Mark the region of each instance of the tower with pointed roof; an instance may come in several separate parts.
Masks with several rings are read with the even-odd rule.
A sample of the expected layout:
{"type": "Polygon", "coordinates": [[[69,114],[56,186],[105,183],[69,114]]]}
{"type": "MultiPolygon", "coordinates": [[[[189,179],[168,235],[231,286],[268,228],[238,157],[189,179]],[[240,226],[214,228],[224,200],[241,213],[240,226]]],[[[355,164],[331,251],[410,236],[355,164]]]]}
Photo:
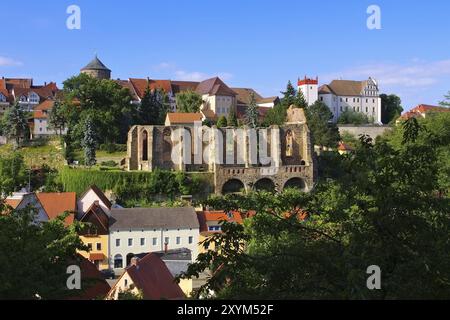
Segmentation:
{"type": "Polygon", "coordinates": [[[87,74],[95,78],[100,79],[111,79],[111,70],[104,65],[96,55],[92,61],[87,65],[83,68],[81,69],[81,73],[87,74]]]}

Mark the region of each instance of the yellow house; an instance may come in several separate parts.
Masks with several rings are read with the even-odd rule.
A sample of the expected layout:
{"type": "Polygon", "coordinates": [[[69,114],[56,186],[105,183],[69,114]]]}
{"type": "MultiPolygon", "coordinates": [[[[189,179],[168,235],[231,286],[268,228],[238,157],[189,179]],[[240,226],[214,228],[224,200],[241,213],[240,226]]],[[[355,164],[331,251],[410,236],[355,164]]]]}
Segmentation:
{"type": "Polygon", "coordinates": [[[86,246],[90,248],[89,252],[85,251],[79,251],[80,254],[96,265],[97,269],[104,270],[109,268],[109,263],[108,259],[109,253],[109,218],[96,200],[81,218],[80,221],[86,224],[86,226],[80,234],[80,238],[86,246]]]}

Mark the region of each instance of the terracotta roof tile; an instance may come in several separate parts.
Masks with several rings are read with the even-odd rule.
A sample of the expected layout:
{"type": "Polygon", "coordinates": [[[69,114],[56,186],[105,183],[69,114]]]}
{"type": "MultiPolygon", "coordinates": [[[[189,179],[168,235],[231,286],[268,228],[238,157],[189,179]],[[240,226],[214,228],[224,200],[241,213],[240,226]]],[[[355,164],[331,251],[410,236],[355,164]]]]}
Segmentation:
{"type": "Polygon", "coordinates": [[[144,299],[152,300],[169,299],[182,299],[186,297],[183,292],[171,274],[165,263],[155,254],[149,253],[143,258],[137,261],[136,265],[132,265],[127,268],[126,271],[132,280],[135,286],[143,292],[144,299]]]}
{"type": "MultiPolygon", "coordinates": [[[[76,211],[76,192],[65,192],[63,193],[36,193],[37,198],[38,198],[47,214],[50,220],[54,219],[62,214],[67,211],[72,212],[76,211]]],[[[67,225],[73,224],[74,219],[74,215],[72,214],[67,217],[65,221],[67,225]]]]}
{"type": "Polygon", "coordinates": [[[147,89],[148,87],[150,90],[161,89],[166,93],[170,93],[172,89],[171,82],[170,80],[162,80],[142,79],[130,78],[129,80],[131,83],[137,95],[142,99],[144,96],[147,89]]]}
{"type": "Polygon", "coordinates": [[[192,123],[196,121],[202,121],[203,117],[201,113],[183,113],[179,112],[181,113],[169,113],[167,114],[167,118],[171,125],[177,124],[188,123],[192,123]]]}
{"type": "Polygon", "coordinates": [[[204,94],[214,95],[233,96],[233,97],[237,95],[234,91],[227,86],[219,77],[213,77],[215,78],[208,79],[201,82],[199,84],[196,89],[196,92],[203,95],[204,94]]]}

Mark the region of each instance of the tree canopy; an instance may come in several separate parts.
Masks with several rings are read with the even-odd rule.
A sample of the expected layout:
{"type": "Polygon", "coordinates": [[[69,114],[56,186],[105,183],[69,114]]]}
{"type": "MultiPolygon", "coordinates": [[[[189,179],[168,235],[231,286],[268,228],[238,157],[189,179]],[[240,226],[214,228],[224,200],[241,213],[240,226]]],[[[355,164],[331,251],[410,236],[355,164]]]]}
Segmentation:
{"type": "Polygon", "coordinates": [[[332,112],[329,109],[323,102],[317,101],[312,105],[306,108],[306,112],[307,122],[309,128],[315,145],[330,147],[335,147],[340,139],[339,132],[337,125],[332,122],[333,116],[332,112]]]}
{"type": "Polygon", "coordinates": [[[207,248],[214,244],[216,249],[201,253],[183,277],[194,277],[204,270],[210,270],[211,276],[198,294],[206,296],[213,290],[217,298],[240,299],[391,299],[450,298],[450,278],[449,234],[450,230],[449,199],[437,193],[440,187],[438,182],[439,162],[434,144],[419,144],[415,139],[414,130],[423,131],[413,122],[405,132],[402,147],[397,149],[388,143],[381,141],[374,145],[369,138],[362,136],[354,155],[338,156],[332,165],[339,168],[337,175],[325,176],[309,194],[292,188],[276,194],[262,192],[211,198],[205,203],[212,208],[228,210],[239,210],[245,217],[254,212],[242,225],[224,222],[222,226],[223,233],[217,233],[207,238],[202,244],[207,248]],[[373,264],[381,268],[381,290],[369,290],[366,284],[368,277],[367,268],[373,264]]]}
{"type": "Polygon", "coordinates": [[[176,98],[177,110],[178,112],[189,113],[198,113],[200,110],[201,106],[203,102],[201,95],[191,90],[187,90],[176,94],[176,98]]]}
{"type": "Polygon", "coordinates": [[[394,94],[387,95],[385,94],[381,94],[380,96],[381,100],[381,120],[383,124],[388,124],[395,120],[400,116],[403,111],[403,107],[401,105],[401,98],[394,94]]]}

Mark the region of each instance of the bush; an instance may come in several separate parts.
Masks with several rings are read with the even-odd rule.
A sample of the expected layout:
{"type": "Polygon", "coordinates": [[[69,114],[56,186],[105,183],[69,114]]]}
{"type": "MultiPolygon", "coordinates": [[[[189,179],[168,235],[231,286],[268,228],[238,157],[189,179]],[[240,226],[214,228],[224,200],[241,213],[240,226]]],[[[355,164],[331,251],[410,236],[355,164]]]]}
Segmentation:
{"type": "Polygon", "coordinates": [[[342,113],[339,118],[338,121],[339,124],[352,124],[357,125],[366,124],[370,123],[369,119],[365,114],[353,111],[347,110],[342,113]]]}
{"type": "Polygon", "coordinates": [[[107,160],[109,161],[104,161],[100,163],[101,166],[108,167],[117,167],[118,164],[116,164],[118,163],[112,160],[107,160]]]}

